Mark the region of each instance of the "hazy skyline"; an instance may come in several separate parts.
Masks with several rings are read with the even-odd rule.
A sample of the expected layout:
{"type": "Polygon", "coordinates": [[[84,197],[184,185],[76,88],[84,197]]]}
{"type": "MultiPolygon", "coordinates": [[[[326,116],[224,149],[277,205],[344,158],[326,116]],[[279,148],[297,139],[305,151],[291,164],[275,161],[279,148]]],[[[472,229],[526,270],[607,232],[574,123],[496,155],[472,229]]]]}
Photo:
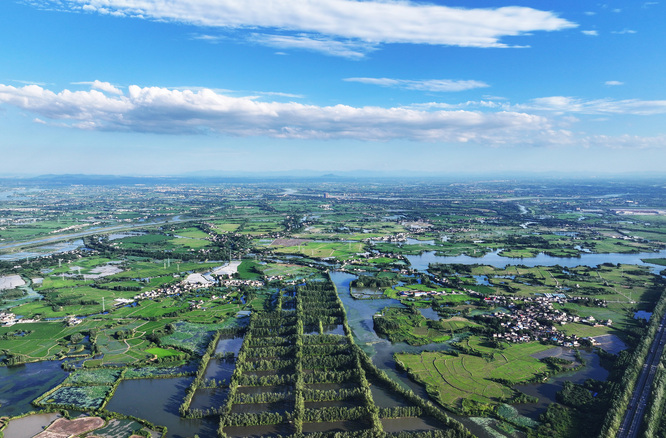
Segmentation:
{"type": "Polygon", "coordinates": [[[198,171],[373,170],[469,173],[521,171],[538,172],[609,172],[664,171],[666,160],[665,31],[660,19],[666,11],[662,1],[552,2],[547,9],[528,1],[423,1],[281,0],[7,0],[0,3],[0,129],[3,174],[83,173],[168,175],[198,171]]]}

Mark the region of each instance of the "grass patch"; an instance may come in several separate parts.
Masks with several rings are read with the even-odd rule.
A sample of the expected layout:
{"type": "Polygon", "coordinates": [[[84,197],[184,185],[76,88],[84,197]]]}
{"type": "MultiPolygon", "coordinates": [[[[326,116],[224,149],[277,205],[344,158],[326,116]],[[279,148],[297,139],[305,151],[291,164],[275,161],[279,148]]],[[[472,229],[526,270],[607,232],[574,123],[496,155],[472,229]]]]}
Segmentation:
{"type": "Polygon", "coordinates": [[[397,354],[396,359],[416,380],[424,384],[429,393],[447,407],[460,411],[464,400],[472,400],[477,402],[495,404],[509,400],[514,394],[514,390],[488,378],[504,379],[515,384],[528,381],[546,370],[547,366],[531,355],[553,347],[537,343],[511,344],[501,351],[485,345],[478,337],[471,337],[464,341],[466,347],[478,351],[481,356],[462,354],[457,356],[438,352],[425,352],[418,355],[410,354],[397,354]]]}
{"type": "Polygon", "coordinates": [[[144,351],[149,354],[153,355],[159,358],[174,356],[178,355],[183,353],[178,351],[170,349],[165,349],[157,347],[153,348],[144,351]]]}

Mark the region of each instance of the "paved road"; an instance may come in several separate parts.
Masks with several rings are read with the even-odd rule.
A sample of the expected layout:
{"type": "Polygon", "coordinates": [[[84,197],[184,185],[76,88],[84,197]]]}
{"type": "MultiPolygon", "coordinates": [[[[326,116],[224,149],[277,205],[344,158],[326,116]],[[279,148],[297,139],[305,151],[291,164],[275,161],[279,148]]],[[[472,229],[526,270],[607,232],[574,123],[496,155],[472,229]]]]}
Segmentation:
{"type": "Polygon", "coordinates": [[[168,218],[159,219],[147,222],[140,222],[107,226],[99,227],[95,227],[84,231],[36,239],[10,243],[0,245],[0,252],[32,246],[40,246],[78,238],[95,234],[103,234],[113,232],[118,232],[131,230],[137,228],[141,228],[177,222],[181,222],[201,220],[205,220],[210,218],[189,218],[181,219],[178,215],[168,218]]]}
{"type": "Polygon", "coordinates": [[[634,438],[638,437],[644,414],[650,395],[652,385],[662,353],[666,344],[666,313],[662,318],[655,338],[651,346],[644,365],[639,376],[626,413],[618,433],[617,438],[634,438]]]}

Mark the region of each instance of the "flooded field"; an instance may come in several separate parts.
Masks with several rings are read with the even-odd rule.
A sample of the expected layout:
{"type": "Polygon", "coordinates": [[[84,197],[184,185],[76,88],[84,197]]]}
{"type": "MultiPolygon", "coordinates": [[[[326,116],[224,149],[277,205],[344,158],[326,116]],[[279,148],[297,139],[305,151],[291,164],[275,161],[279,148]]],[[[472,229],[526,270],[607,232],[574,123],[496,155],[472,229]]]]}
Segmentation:
{"type": "Polygon", "coordinates": [[[62,416],[58,413],[44,413],[42,414],[36,414],[10,421],[8,425],[4,430],[4,438],[30,438],[39,433],[56,419],[62,416]]]}

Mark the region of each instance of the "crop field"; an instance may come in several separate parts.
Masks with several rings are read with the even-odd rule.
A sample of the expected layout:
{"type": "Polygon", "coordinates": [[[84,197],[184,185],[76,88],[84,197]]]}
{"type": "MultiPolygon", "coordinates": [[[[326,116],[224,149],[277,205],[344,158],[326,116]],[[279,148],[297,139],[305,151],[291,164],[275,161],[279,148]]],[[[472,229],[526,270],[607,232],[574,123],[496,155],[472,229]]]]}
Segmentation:
{"type": "Polygon", "coordinates": [[[181,247],[191,249],[199,249],[204,248],[210,245],[210,241],[204,239],[184,237],[180,238],[181,237],[171,240],[171,244],[181,247]]]}
{"type": "Polygon", "coordinates": [[[146,379],[169,376],[176,376],[186,372],[183,367],[170,366],[166,367],[160,366],[148,366],[144,367],[128,367],[123,377],[125,379],[146,379]]]}
{"type": "Polygon", "coordinates": [[[205,240],[209,238],[208,234],[195,227],[187,227],[189,228],[178,229],[174,231],[174,235],[178,237],[182,237],[194,239],[201,239],[205,240]]]}
{"type": "Polygon", "coordinates": [[[175,332],[161,339],[162,345],[172,346],[176,347],[199,354],[203,353],[213,335],[213,331],[226,327],[228,323],[216,324],[197,324],[186,322],[179,322],[175,324],[175,332]]]}
{"type": "Polygon", "coordinates": [[[97,385],[95,386],[61,386],[45,398],[39,401],[41,404],[55,406],[74,406],[81,410],[97,409],[101,406],[105,398],[111,389],[111,386],[97,385]]]}
{"type": "Polygon", "coordinates": [[[147,322],[139,320],[127,324],[117,326],[100,331],[96,337],[96,343],[99,352],[104,356],[100,359],[87,360],[84,365],[88,367],[108,364],[124,364],[144,360],[149,356],[145,351],[150,342],[145,339],[146,331],[142,328],[147,322]],[[121,339],[118,338],[118,333],[128,333],[121,339]]]}
{"type": "Polygon", "coordinates": [[[284,229],[281,218],[279,221],[272,221],[268,220],[264,221],[257,221],[249,222],[245,223],[239,232],[242,234],[248,234],[246,235],[256,236],[265,235],[278,232],[282,232],[284,229]]]}
{"type": "Polygon", "coordinates": [[[620,239],[607,238],[602,240],[587,240],[583,241],[582,246],[590,249],[596,253],[620,253],[643,252],[648,252],[652,250],[651,246],[647,244],[635,242],[630,242],[620,239]]]}
{"type": "Polygon", "coordinates": [[[438,322],[442,325],[443,330],[450,332],[460,332],[472,327],[478,327],[478,324],[467,319],[462,317],[454,317],[447,319],[442,319],[438,322]]]}
{"type": "Polygon", "coordinates": [[[268,263],[264,265],[260,265],[260,268],[265,276],[283,276],[287,279],[298,278],[307,278],[313,276],[319,275],[319,272],[315,269],[304,266],[288,264],[268,263]]]}
{"type": "Polygon", "coordinates": [[[112,385],[120,377],[121,371],[120,369],[106,368],[108,369],[83,370],[72,372],[65,381],[64,385],[80,386],[87,385],[112,385]]]}
{"type": "Polygon", "coordinates": [[[112,419],[104,427],[97,429],[91,434],[88,436],[98,436],[108,438],[124,438],[131,437],[135,431],[140,430],[144,427],[141,424],[133,420],[125,419],[112,419]]]}
{"type": "Polygon", "coordinates": [[[114,245],[120,248],[152,248],[150,247],[163,248],[164,244],[172,239],[172,237],[162,234],[156,234],[150,233],[142,235],[127,237],[114,241],[114,245]]]}
{"type": "Polygon", "coordinates": [[[238,311],[243,310],[244,305],[240,303],[236,304],[228,303],[217,303],[213,305],[207,304],[205,309],[191,310],[193,311],[188,312],[188,316],[187,320],[192,323],[207,324],[207,325],[220,323],[220,321],[225,321],[225,325],[233,325],[234,320],[229,320],[229,318],[235,315],[238,311]]]}
{"type": "Polygon", "coordinates": [[[181,262],[171,259],[168,265],[164,267],[167,259],[154,262],[140,261],[135,261],[131,262],[128,271],[110,276],[111,279],[118,278],[147,278],[158,277],[168,275],[179,274],[186,271],[192,271],[203,272],[220,265],[217,263],[193,262],[181,262]]]}
{"type": "Polygon", "coordinates": [[[489,375],[498,379],[505,379],[514,383],[526,382],[547,369],[546,365],[530,355],[552,348],[538,343],[512,344],[502,351],[484,346],[478,338],[471,338],[464,341],[467,347],[474,348],[487,356],[481,357],[461,353],[457,356],[436,352],[425,352],[418,355],[408,354],[397,354],[396,358],[416,380],[424,384],[429,392],[445,405],[458,410],[463,399],[469,399],[487,403],[498,403],[511,397],[515,393],[511,388],[488,379],[489,375]]]}
{"type": "Polygon", "coordinates": [[[354,258],[355,254],[365,252],[363,243],[357,242],[323,242],[311,241],[303,245],[297,247],[279,248],[275,249],[275,253],[296,254],[301,254],[308,257],[319,258],[335,258],[339,260],[348,260],[354,258]]]}
{"type": "Polygon", "coordinates": [[[213,229],[220,234],[222,234],[236,231],[241,225],[241,223],[232,223],[221,221],[214,221],[212,222],[213,226],[213,229]]]}
{"type": "Polygon", "coordinates": [[[238,271],[239,278],[243,279],[252,280],[256,280],[261,278],[261,266],[257,261],[247,259],[242,261],[238,267],[238,271]]]}
{"type": "Polygon", "coordinates": [[[186,309],[189,305],[186,301],[175,298],[167,297],[152,300],[144,300],[140,301],[140,305],[135,307],[124,307],[119,309],[114,312],[114,316],[119,317],[144,317],[148,318],[155,317],[162,317],[166,315],[182,309],[186,309]]]}
{"type": "Polygon", "coordinates": [[[156,347],[145,350],[147,354],[153,355],[158,358],[169,357],[178,355],[183,353],[180,352],[175,350],[169,349],[165,349],[157,347],[156,347]]]}

